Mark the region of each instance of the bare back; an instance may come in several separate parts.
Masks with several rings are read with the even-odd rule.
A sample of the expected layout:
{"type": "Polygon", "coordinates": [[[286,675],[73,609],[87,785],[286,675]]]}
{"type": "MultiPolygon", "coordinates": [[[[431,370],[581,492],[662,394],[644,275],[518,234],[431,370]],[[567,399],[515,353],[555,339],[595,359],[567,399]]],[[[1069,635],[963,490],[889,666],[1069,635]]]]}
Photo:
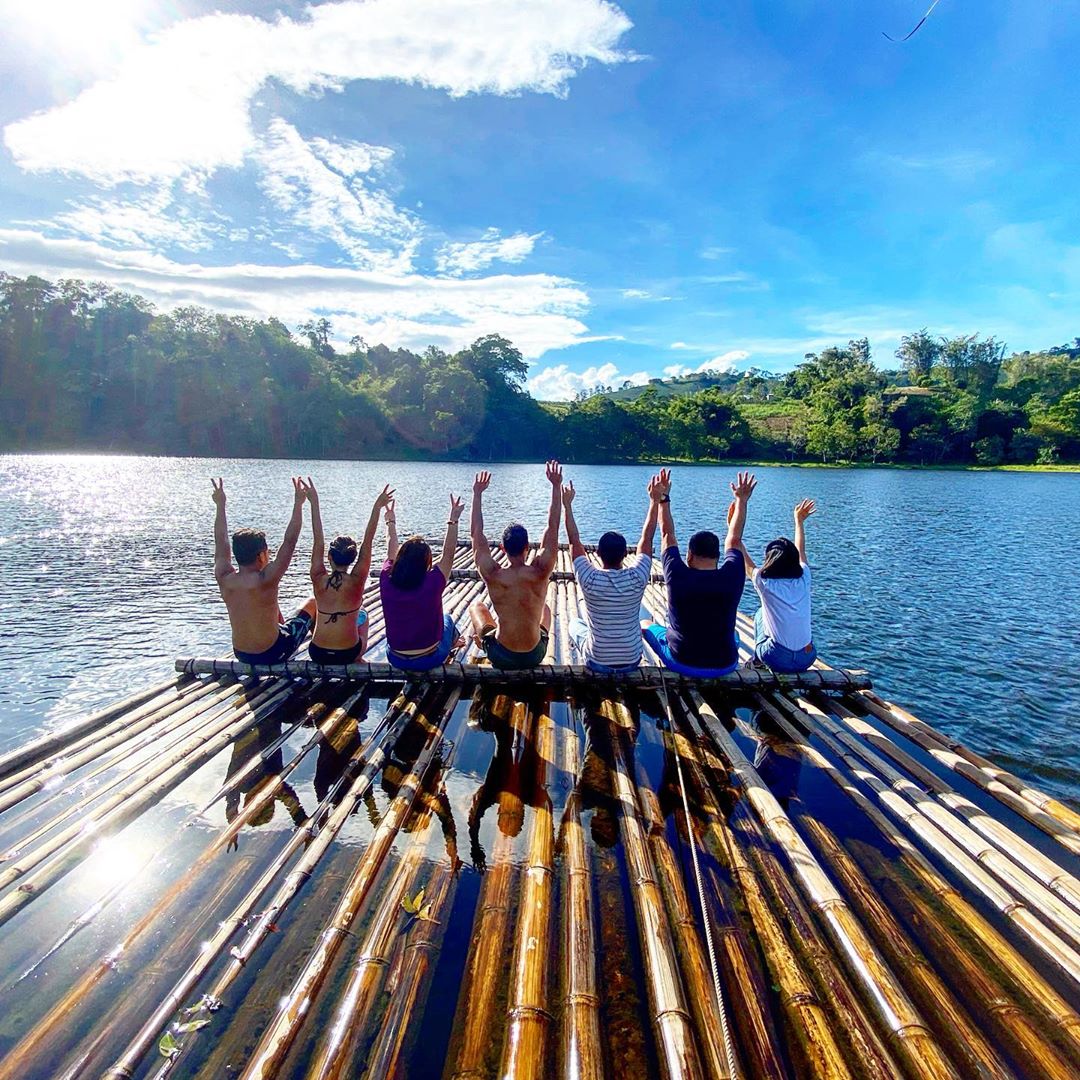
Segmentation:
{"type": "Polygon", "coordinates": [[[507,649],[517,652],[526,652],[536,647],[540,639],[540,631],[551,568],[531,564],[499,566],[482,574],[498,621],[496,640],[507,649]]]}
{"type": "Polygon", "coordinates": [[[261,570],[247,569],[233,570],[217,577],[219,589],[229,614],[234,649],[249,653],[259,653],[271,648],[277,642],[281,618],[278,595],[279,579],[265,567],[261,570]]]}
{"type": "Polygon", "coordinates": [[[355,573],[325,570],[317,575],[312,573],[312,581],[317,608],[316,623],[312,642],[327,649],[346,649],[357,644],[359,637],[357,625],[357,615],[362,606],[364,590],[368,582],[366,571],[363,577],[355,573]]]}

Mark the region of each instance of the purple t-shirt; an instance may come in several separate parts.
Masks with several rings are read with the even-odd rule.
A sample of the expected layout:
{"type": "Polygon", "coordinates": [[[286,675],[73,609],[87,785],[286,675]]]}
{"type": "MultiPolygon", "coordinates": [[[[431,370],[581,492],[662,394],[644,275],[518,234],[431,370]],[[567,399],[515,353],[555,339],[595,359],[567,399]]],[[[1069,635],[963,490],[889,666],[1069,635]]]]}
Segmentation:
{"type": "Polygon", "coordinates": [[[443,631],[442,595],[447,581],[437,566],[428,571],[418,588],[409,591],[400,588],[391,581],[392,561],[385,560],[380,571],[380,590],[388,647],[395,652],[405,653],[428,649],[440,641],[443,631]]]}
{"type": "Polygon", "coordinates": [[[682,664],[695,667],[719,669],[737,663],[738,653],[734,642],[736,613],[745,582],[744,562],[741,553],[733,549],[727,550],[724,559],[715,570],[698,570],[686,566],[677,547],[672,546],[663,551],[663,567],[668,590],[669,611],[667,641],[673,657],[682,664]]]}

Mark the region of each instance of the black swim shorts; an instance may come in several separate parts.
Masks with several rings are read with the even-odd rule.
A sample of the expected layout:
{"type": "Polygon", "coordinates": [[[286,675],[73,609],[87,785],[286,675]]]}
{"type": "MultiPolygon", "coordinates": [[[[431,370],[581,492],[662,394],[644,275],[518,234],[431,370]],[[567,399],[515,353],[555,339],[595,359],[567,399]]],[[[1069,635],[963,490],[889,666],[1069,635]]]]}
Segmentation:
{"type": "Polygon", "coordinates": [[[313,622],[312,616],[304,611],[300,611],[283,625],[280,625],[278,639],[270,648],[259,653],[249,653],[234,649],[238,661],[254,665],[268,665],[282,663],[294,654],[303,642],[312,628],[313,622]]]}
{"type": "Polygon", "coordinates": [[[508,649],[496,640],[496,629],[492,627],[485,631],[480,640],[480,645],[493,667],[505,670],[527,669],[541,665],[547,652],[550,632],[541,626],[539,642],[534,648],[526,652],[519,652],[508,649]]]}

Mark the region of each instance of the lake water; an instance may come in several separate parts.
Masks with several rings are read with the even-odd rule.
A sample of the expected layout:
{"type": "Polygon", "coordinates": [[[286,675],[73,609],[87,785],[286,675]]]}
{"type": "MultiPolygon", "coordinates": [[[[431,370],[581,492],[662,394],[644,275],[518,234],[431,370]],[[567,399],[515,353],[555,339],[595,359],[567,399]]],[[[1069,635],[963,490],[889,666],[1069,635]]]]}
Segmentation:
{"type": "MultiPolygon", "coordinates": [[[[1054,793],[1080,805],[1080,742],[1076,739],[1080,668],[1072,654],[1080,640],[1080,475],[761,468],[745,534],[751,551],[758,554],[770,537],[791,532],[791,507],[801,497],[814,497],[820,510],[808,525],[809,556],[815,573],[815,632],[822,658],[835,665],[868,668],[880,692],[1054,793]]],[[[180,459],[58,455],[0,457],[0,749],[169,675],[175,656],[216,655],[229,649],[228,624],[213,581],[211,475],[225,477],[230,525],[265,528],[272,547],[282,535],[291,507],[290,475],[311,475],[319,487],[327,532],[361,532],[373,497],[386,481],[397,488],[399,530],[441,534],[449,492],[470,492],[471,465],[180,459]]],[[[613,527],[636,539],[646,507],[647,466],[567,466],[579,493],[574,509],[586,541],[613,527]]],[[[674,473],[673,508],[680,541],[699,528],[721,529],[734,467],[679,467],[674,473]]],[[[540,466],[498,465],[486,501],[488,533],[495,536],[509,519],[521,519],[539,536],[550,492],[540,466]]],[[[306,531],[282,590],[283,606],[304,599],[310,534],[306,531]]],[[[743,607],[753,611],[753,593],[748,585],[743,607]]]]}

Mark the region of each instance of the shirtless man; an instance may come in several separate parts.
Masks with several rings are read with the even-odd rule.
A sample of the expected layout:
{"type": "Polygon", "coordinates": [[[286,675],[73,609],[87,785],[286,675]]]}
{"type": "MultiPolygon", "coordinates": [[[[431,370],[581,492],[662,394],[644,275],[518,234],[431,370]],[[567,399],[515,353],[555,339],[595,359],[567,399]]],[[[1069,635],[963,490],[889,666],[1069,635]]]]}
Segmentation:
{"type": "Polygon", "coordinates": [[[290,564],[301,530],[306,487],[300,477],[293,478],[294,500],[292,515],[275,558],[270,559],[264,532],[243,528],[231,536],[231,551],[239,567],[233,567],[225,509],[226,499],[222,478],[213,483],[213,500],[216,505],[214,574],[230,617],[234,652],[238,659],[248,664],[277,664],[289,658],[302,643],[314,621],[316,605],[313,597],[286,624],[281,615],[278,597],[279,584],[290,564]]]}
{"type": "Polygon", "coordinates": [[[504,530],[501,547],[511,564],[503,567],[493,557],[483,530],[482,494],[490,484],[491,474],[487,470],[476,474],[471,515],[471,537],[475,563],[486,585],[495,614],[480,600],[469,607],[474,636],[494,667],[505,669],[531,668],[541,663],[547,651],[551,622],[551,611],[545,601],[548,582],[556,562],[560,516],[562,470],[557,460],[546,463],[546,474],[552,490],[547,524],[537,556],[527,564],[528,535],[524,525],[513,523],[504,530]]]}

